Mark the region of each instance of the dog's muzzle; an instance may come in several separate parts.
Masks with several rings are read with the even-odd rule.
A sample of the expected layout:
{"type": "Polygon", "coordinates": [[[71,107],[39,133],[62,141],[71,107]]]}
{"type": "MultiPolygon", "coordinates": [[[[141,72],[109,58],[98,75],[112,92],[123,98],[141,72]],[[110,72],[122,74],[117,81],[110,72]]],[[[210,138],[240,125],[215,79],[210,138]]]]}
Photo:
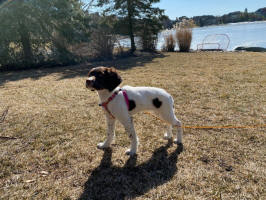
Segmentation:
{"type": "Polygon", "coordinates": [[[93,84],[95,81],[95,77],[89,77],[86,81],[86,82],[85,86],[86,84],[86,88],[93,89],[95,88],[93,88],[93,84]]]}

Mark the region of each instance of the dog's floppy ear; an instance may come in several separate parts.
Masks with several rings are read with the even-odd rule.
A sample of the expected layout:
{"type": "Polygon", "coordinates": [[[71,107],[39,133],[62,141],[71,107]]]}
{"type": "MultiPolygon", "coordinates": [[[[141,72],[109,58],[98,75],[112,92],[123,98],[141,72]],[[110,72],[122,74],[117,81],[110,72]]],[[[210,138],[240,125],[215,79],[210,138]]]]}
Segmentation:
{"type": "Polygon", "coordinates": [[[114,67],[110,67],[112,68],[106,68],[105,72],[104,70],[105,82],[105,88],[109,90],[110,92],[114,90],[122,81],[122,79],[119,75],[114,67]]]}

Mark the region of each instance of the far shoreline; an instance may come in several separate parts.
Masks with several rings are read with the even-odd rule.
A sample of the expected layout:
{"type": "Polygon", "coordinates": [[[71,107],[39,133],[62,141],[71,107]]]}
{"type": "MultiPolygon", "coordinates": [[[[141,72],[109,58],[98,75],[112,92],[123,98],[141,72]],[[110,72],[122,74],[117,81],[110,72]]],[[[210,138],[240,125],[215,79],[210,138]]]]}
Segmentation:
{"type": "Polygon", "coordinates": [[[264,21],[253,21],[239,22],[232,23],[220,24],[216,24],[204,26],[197,26],[192,28],[202,28],[207,27],[220,26],[233,25],[242,24],[246,24],[261,23],[266,23],[266,20],[262,20],[264,21]]]}

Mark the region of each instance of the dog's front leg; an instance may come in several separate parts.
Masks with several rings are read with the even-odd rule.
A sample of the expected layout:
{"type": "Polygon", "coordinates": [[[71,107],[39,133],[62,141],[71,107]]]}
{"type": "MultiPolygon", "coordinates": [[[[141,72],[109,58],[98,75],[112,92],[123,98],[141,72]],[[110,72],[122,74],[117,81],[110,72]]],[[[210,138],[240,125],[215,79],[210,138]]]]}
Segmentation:
{"type": "Polygon", "coordinates": [[[126,152],[127,155],[134,156],[136,154],[138,145],[138,140],[135,130],[132,117],[127,117],[129,118],[124,118],[124,119],[120,121],[123,125],[124,126],[126,131],[128,134],[131,141],[131,143],[130,150],[129,148],[126,152]]]}
{"type": "Polygon", "coordinates": [[[110,147],[111,144],[114,138],[115,134],[115,119],[112,118],[108,115],[106,115],[107,129],[107,137],[105,141],[101,143],[100,143],[96,146],[100,149],[102,149],[110,147]]]}

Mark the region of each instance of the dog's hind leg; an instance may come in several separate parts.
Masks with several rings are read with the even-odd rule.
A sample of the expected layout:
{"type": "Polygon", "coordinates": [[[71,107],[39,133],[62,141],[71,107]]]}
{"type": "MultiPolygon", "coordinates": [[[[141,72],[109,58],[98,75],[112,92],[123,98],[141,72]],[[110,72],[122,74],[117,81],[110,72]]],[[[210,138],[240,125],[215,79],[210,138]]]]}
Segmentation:
{"type": "Polygon", "coordinates": [[[177,128],[177,132],[176,139],[174,139],[174,143],[179,144],[181,145],[182,143],[182,138],[183,132],[182,125],[181,121],[177,119],[174,113],[174,110],[171,110],[170,115],[170,119],[167,121],[175,128],[177,128]]]}
{"type": "Polygon", "coordinates": [[[176,139],[174,139],[174,143],[178,144],[182,144],[182,137],[183,133],[182,124],[180,120],[178,120],[174,115],[173,119],[168,121],[168,123],[172,124],[171,128],[172,127],[177,128],[177,130],[176,139]]]}
{"type": "Polygon", "coordinates": [[[160,112],[156,112],[160,117],[163,120],[169,124],[168,127],[168,131],[165,136],[168,137],[171,135],[171,132],[169,132],[169,129],[173,127],[173,128],[177,128],[177,132],[176,139],[173,141],[178,144],[182,144],[182,136],[183,134],[182,125],[181,121],[177,119],[174,113],[174,111],[173,109],[169,107],[169,109],[160,110],[162,111],[160,112]]]}
{"type": "Polygon", "coordinates": [[[167,130],[165,134],[164,135],[164,139],[169,140],[173,139],[172,138],[172,128],[173,130],[172,125],[167,125],[167,130]]]}
{"type": "Polygon", "coordinates": [[[101,143],[100,143],[96,146],[100,149],[102,149],[110,147],[111,144],[114,138],[115,134],[115,119],[111,118],[110,116],[106,115],[107,127],[107,137],[105,141],[101,143]]]}
{"type": "Polygon", "coordinates": [[[181,121],[179,121],[175,116],[175,120],[174,124],[176,124],[173,126],[177,127],[177,138],[173,141],[177,144],[182,145],[182,138],[183,132],[182,125],[181,121]]]}

